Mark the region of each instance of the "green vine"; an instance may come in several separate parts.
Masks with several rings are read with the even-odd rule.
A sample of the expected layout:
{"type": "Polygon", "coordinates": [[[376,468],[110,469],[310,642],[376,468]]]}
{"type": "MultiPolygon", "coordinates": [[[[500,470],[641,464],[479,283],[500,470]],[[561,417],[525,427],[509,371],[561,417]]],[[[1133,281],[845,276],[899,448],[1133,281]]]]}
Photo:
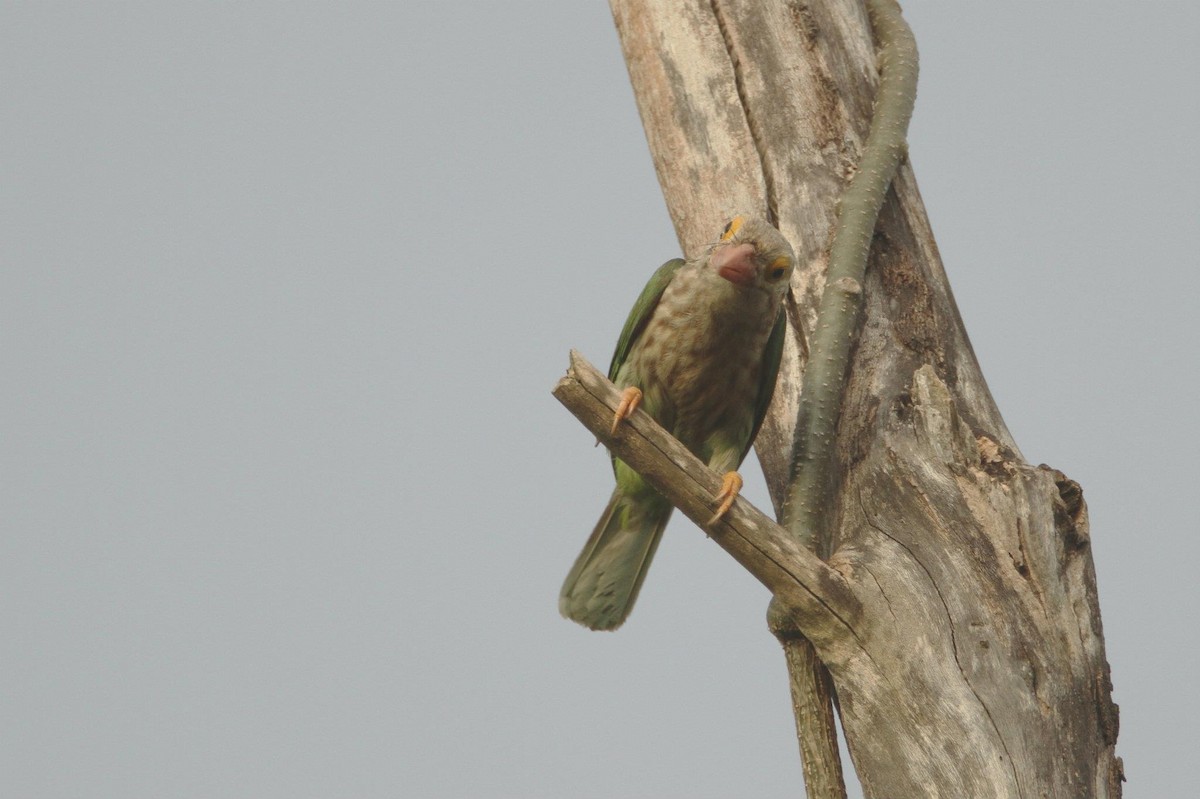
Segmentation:
{"type": "Polygon", "coordinates": [[[830,495],[837,424],[848,371],[848,359],[861,307],[862,285],[876,222],[889,186],[906,151],[906,133],[916,97],[918,62],[915,40],[895,0],[868,0],[867,9],[878,47],[879,79],[870,131],[856,172],[842,197],[817,324],[810,340],[810,356],[803,378],[790,487],[783,511],[782,525],[793,532],[803,544],[823,557],[828,556],[830,495]]]}

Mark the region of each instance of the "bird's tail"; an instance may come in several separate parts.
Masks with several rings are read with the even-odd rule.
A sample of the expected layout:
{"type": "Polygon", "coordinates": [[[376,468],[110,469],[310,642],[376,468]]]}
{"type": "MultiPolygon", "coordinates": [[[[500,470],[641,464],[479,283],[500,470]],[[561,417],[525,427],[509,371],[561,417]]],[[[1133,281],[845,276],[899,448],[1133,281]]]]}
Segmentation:
{"type": "Polygon", "coordinates": [[[616,630],[630,613],[672,511],[672,506],[659,496],[630,496],[617,487],[604,512],[565,581],[560,594],[559,609],[563,616],[594,630],[616,630]]]}

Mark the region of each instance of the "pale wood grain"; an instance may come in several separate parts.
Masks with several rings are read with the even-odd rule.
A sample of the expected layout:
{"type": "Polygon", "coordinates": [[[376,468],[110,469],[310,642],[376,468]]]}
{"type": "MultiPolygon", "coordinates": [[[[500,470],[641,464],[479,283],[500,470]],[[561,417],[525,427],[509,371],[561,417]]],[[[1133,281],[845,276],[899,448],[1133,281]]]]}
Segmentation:
{"type": "MultiPolygon", "coordinates": [[[[811,553],[752,536],[729,548],[779,594],[833,676],[851,756],[867,797],[1119,797],[1122,765],[1115,754],[1117,719],[1103,641],[1086,509],[1079,486],[1054,469],[1026,464],[991,397],[959,317],[910,165],[904,163],[889,191],[877,224],[863,289],[862,324],[853,346],[839,423],[830,504],[833,593],[826,597],[811,553]],[[831,622],[844,600],[848,622],[831,622]]],[[[772,212],[798,254],[790,319],[798,328],[788,340],[775,400],[756,445],[777,510],[787,488],[805,359],[802,335],[813,329],[839,197],[860,159],[877,81],[874,49],[860,0],[716,0],[706,3],[665,0],[610,0],[655,164],[684,252],[695,252],[732,212],[772,212]]],[[[695,490],[696,513],[710,514],[714,475],[695,490]]]]}

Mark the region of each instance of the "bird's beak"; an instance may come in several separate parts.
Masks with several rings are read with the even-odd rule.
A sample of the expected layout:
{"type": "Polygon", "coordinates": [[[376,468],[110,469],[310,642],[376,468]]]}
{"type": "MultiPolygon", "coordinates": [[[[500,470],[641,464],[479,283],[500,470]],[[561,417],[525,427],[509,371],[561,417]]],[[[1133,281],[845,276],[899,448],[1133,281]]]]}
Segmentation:
{"type": "Polygon", "coordinates": [[[714,250],[711,257],[712,265],[720,276],[738,286],[748,286],[754,282],[756,275],[755,254],[754,245],[747,243],[721,246],[714,250]]]}

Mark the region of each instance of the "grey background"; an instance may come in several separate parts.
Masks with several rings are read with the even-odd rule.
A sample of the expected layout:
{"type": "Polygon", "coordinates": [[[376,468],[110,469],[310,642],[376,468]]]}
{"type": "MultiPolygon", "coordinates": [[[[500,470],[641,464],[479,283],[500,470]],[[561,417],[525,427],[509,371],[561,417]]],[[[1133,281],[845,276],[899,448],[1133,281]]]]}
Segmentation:
{"type": "MultiPolygon", "coordinates": [[[[0,6],[0,296],[3,472],[0,561],[0,793],[5,797],[795,797],[800,778],[780,652],[763,625],[767,593],[684,520],[674,520],[632,621],[617,634],[590,634],[557,617],[556,590],[611,490],[607,458],[549,394],[573,346],[603,365],[644,278],[678,249],[655,180],[607,7],[599,2],[325,4],[7,3],[0,6]]],[[[1197,236],[1198,12],[1192,3],[1011,4],[907,3],[924,61],[910,152],[957,298],[990,385],[1028,459],[1060,468],[1085,486],[1130,797],[1194,796],[1198,732],[1195,476],[1197,236]]],[[[765,490],[750,463],[748,496],[766,506],[765,490]]]]}

